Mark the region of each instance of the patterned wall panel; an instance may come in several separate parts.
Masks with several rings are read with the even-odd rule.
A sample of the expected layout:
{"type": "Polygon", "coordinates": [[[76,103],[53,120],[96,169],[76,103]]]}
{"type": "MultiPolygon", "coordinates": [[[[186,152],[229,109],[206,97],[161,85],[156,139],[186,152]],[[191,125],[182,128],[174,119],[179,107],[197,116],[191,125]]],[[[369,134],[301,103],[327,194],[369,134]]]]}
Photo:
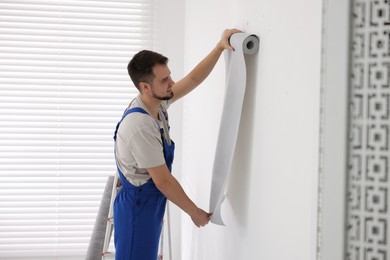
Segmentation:
{"type": "Polygon", "coordinates": [[[347,247],[346,254],[346,259],[353,260],[390,260],[390,182],[389,178],[390,148],[390,33],[390,0],[353,0],[352,32],[350,96],[349,151],[347,229],[346,243],[347,247]]]}

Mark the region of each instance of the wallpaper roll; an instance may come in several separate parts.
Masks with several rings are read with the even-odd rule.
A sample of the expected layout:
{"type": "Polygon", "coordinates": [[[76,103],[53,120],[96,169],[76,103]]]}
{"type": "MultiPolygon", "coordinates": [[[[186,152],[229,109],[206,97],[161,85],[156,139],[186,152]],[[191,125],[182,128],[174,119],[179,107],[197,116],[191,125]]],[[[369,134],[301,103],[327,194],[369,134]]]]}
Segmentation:
{"type": "Polygon", "coordinates": [[[227,186],[239,129],[240,121],[246,86],[246,67],[244,54],[253,55],[257,53],[259,48],[259,40],[257,36],[244,33],[236,33],[231,36],[230,41],[231,45],[236,51],[225,51],[226,79],[226,85],[224,103],[216,149],[213,168],[211,192],[210,197],[210,212],[212,212],[211,222],[220,225],[224,225],[221,214],[221,205],[226,197],[225,192],[227,186]]]}
{"type": "Polygon", "coordinates": [[[106,231],[107,221],[111,199],[114,179],[114,176],[109,176],[107,180],[106,184],[99,208],[99,209],[95,223],[86,256],[85,260],[101,260],[102,256],[104,242],[106,231]]]}

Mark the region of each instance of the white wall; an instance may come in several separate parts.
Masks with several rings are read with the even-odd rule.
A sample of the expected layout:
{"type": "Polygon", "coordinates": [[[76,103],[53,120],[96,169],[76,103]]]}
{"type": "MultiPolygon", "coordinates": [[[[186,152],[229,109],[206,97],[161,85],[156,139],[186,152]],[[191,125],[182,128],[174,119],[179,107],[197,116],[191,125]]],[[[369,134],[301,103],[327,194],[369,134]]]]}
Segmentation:
{"type": "MultiPolygon", "coordinates": [[[[243,0],[187,0],[185,7],[185,73],[189,70],[214,47],[224,28],[235,27],[258,35],[261,41],[259,55],[248,60],[248,83],[236,153],[228,191],[228,198],[223,207],[223,214],[227,227],[222,227],[211,224],[201,230],[195,229],[187,216],[183,216],[182,259],[206,260],[211,259],[232,259],[315,260],[316,248],[317,186],[319,147],[319,126],[321,55],[321,0],[275,0],[271,1],[243,0]]],[[[224,66],[222,58],[212,74],[201,87],[185,98],[183,112],[183,172],[182,183],[191,197],[203,208],[208,209],[212,167],[218,131],[224,92],[224,66]]],[[[172,15],[178,12],[172,9],[172,15]]]]}

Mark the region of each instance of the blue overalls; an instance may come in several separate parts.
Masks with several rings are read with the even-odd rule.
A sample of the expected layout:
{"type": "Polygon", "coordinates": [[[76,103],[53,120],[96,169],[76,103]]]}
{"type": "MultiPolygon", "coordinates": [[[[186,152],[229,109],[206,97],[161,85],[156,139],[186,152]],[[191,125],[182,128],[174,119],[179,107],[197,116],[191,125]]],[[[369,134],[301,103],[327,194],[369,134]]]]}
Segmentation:
{"type": "MultiPolygon", "coordinates": [[[[135,186],[126,179],[117,164],[118,173],[122,184],[122,186],[117,195],[114,202],[114,239],[116,252],[115,257],[116,260],[157,260],[158,246],[166,204],[166,198],[156,187],[151,178],[144,184],[140,186],[135,186]]],[[[170,146],[163,136],[163,129],[160,129],[161,136],[163,143],[164,158],[168,168],[171,171],[175,148],[173,140],[170,146]]],[[[114,136],[115,142],[119,125],[128,114],[137,112],[149,115],[145,110],[139,107],[134,107],[125,111],[119,123],[117,124],[114,136]]]]}

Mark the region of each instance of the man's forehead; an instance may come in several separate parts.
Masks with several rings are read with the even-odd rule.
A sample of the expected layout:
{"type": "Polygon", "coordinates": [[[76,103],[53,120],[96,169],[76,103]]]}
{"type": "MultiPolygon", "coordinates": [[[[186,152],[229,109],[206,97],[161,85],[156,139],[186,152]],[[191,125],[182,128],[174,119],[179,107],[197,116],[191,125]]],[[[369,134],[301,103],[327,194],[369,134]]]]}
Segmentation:
{"type": "Polygon", "coordinates": [[[162,79],[166,77],[170,76],[171,73],[169,68],[168,65],[164,64],[158,64],[153,67],[153,72],[155,76],[155,78],[160,79],[162,79]]]}

